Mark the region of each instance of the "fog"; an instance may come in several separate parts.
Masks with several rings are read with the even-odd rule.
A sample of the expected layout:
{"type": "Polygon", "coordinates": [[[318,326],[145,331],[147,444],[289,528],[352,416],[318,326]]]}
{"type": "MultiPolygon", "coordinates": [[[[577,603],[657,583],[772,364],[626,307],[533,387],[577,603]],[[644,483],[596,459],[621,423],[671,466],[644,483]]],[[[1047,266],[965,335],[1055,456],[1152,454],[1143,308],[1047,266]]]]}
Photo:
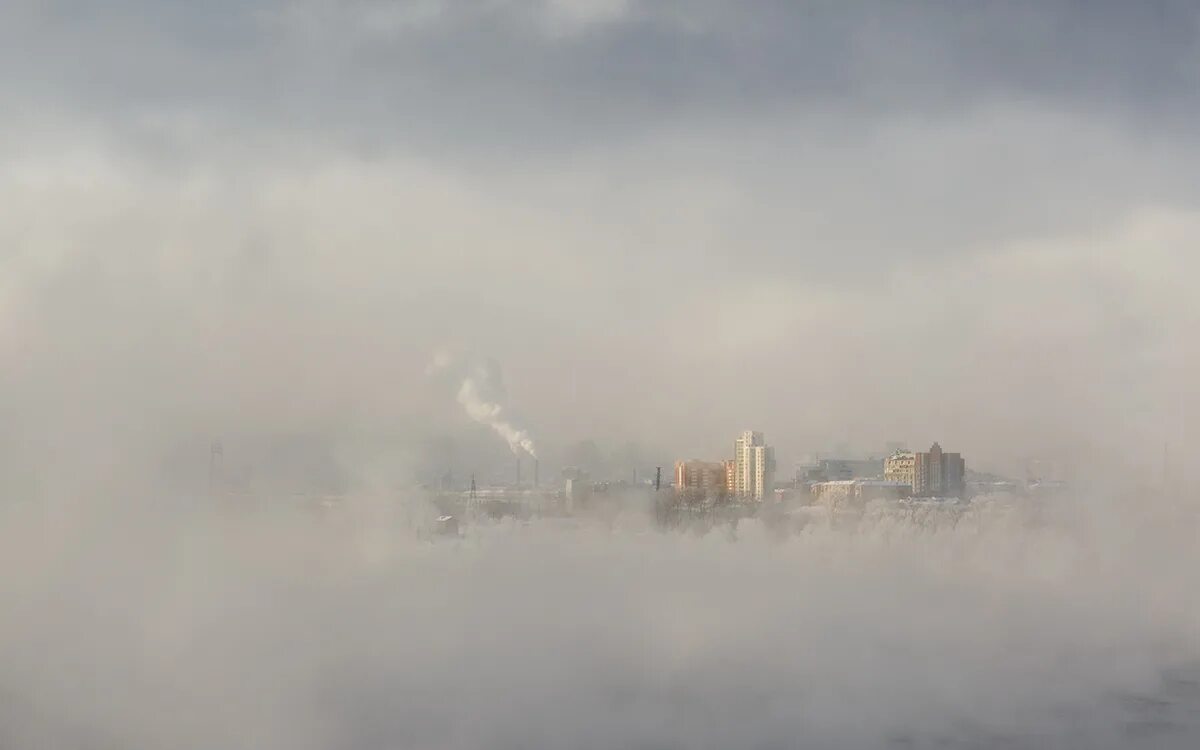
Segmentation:
{"type": "Polygon", "coordinates": [[[61,747],[1194,747],[1197,743],[1196,481],[1199,252],[1200,15],[1192,2],[983,2],[967,11],[944,3],[670,0],[257,0],[253,2],[17,1],[0,4],[0,534],[0,745],[61,747]],[[778,529],[759,517],[705,529],[660,529],[641,490],[618,516],[464,521],[459,538],[438,536],[433,491],[512,483],[515,453],[557,490],[568,466],[632,484],[681,458],[726,459],[744,429],[761,430],[775,449],[783,484],[804,456],[877,457],[891,444],[961,451],[969,468],[1024,481],[1048,465],[1069,487],[1055,498],[994,498],[952,513],[778,529]]]}
{"type": "Polygon", "coordinates": [[[582,521],[502,522],[473,526],[460,538],[422,538],[420,507],[365,497],[327,514],[244,508],[230,515],[146,506],[91,513],[9,508],[3,518],[3,738],[10,747],[768,747],[1191,747],[1200,735],[1199,600],[1191,583],[1197,563],[1195,516],[1146,502],[1140,512],[1061,501],[1036,515],[1020,505],[982,503],[960,519],[876,519],[851,530],[815,524],[796,535],[779,536],[755,521],[705,534],[656,532],[633,510],[608,525],[582,521]]]}
{"type": "Polygon", "coordinates": [[[593,439],[615,448],[635,438],[655,462],[727,451],[731,435],[750,425],[771,435],[784,463],[843,443],[866,453],[887,442],[955,444],[977,464],[1019,475],[1031,456],[1052,453],[1078,465],[1144,471],[1159,463],[1163,444],[1195,441],[1196,312],[1186,282],[1197,273],[1196,150],[1196,13],[1186,2],[1138,12],[1121,3],[994,4],[972,15],[921,2],[904,14],[882,4],[840,10],[827,3],[646,3],[263,2],[199,8],[130,0],[103,13],[79,4],[6,3],[2,20],[8,101],[0,141],[1,346],[7,430],[70,437],[121,430],[177,440],[305,438],[335,452],[344,435],[459,441],[461,464],[493,464],[445,393],[431,393],[424,371],[432,351],[448,347],[502,363],[514,419],[539,440],[549,468],[573,441],[593,439]]]}

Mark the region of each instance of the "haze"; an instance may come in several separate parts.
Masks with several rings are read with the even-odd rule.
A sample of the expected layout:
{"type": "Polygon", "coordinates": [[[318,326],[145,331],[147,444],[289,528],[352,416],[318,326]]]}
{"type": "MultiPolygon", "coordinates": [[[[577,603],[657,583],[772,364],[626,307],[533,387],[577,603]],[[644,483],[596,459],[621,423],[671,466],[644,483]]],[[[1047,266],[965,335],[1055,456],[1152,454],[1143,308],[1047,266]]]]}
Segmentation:
{"type": "Polygon", "coordinates": [[[0,5],[0,591],[0,744],[15,747],[925,747],[929,746],[1194,747],[1198,737],[1195,459],[1200,310],[1191,287],[1200,272],[1200,12],[1192,2],[788,2],[781,0],[259,0],[252,2],[17,0],[0,5]],[[514,451],[550,485],[585,459],[623,481],[683,458],[725,459],[742,429],[762,430],[777,451],[781,482],[810,455],[880,456],[893,444],[961,451],[971,469],[1023,480],[1050,464],[1071,489],[1043,507],[1027,498],[969,509],[966,522],[878,520],[850,531],[820,524],[781,536],[757,519],[695,535],[656,529],[641,503],[598,521],[492,521],[431,542],[430,488],[511,482],[514,451]],[[339,509],[313,515],[312,499],[333,497],[339,509]]]}

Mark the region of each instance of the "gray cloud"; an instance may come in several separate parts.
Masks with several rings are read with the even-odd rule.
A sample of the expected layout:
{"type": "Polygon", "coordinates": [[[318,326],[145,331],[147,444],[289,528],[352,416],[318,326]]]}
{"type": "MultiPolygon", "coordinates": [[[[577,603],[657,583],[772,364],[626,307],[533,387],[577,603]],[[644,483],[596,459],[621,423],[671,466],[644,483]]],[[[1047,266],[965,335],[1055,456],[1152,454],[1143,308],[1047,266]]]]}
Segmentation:
{"type": "Polygon", "coordinates": [[[842,109],[865,121],[893,114],[944,115],[990,102],[1011,100],[1082,110],[1138,130],[1148,126],[1180,136],[1196,109],[1197,13],[1190,3],[986,3],[968,10],[942,2],[854,4],[757,0],[748,3],[544,2],[311,2],[177,4],[126,2],[95,7],[88,3],[18,5],[7,12],[10,41],[34,38],[39,43],[12,46],[12,83],[33,97],[72,97],[76,106],[109,114],[165,109],[201,112],[219,120],[329,131],[383,147],[410,143],[445,151],[515,149],[525,154],[553,148],[591,148],[616,138],[635,137],[650,126],[707,119],[736,120],[797,106],[842,109]]]}

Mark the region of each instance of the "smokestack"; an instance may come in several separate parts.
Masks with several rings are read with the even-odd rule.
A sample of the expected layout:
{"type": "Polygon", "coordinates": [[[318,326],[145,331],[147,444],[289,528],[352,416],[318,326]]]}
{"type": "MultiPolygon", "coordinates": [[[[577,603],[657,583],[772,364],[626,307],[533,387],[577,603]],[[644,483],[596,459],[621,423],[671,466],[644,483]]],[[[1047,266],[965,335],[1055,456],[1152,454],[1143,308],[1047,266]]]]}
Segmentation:
{"type": "Polygon", "coordinates": [[[659,491],[661,488],[661,467],[656,467],[655,482],[655,492],[659,491]]]}
{"type": "Polygon", "coordinates": [[[518,489],[521,485],[521,460],[519,455],[517,455],[516,460],[516,486],[518,489]]]}
{"type": "Polygon", "coordinates": [[[539,461],[535,456],[534,465],[533,486],[535,490],[538,487],[539,479],[539,461]]]}

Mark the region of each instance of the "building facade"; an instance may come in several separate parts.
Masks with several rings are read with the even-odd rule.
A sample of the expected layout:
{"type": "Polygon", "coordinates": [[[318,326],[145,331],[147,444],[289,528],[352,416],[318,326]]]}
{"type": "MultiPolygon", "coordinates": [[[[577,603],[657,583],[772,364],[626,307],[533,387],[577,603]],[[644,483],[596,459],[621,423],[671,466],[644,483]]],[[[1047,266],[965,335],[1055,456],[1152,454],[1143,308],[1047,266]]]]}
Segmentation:
{"type": "Polygon", "coordinates": [[[884,460],[884,480],[906,483],[910,488],[913,484],[915,470],[915,452],[896,452],[884,460]]]}
{"type": "Polygon", "coordinates": [[[697,460],[683,461],[676,461],[674,485],[677,490],[701,490],[707,492],[725,492],[728,485],[726,464],[722,462],[709,462],[697,460]]]}
{"type": "Polygon", "coordinates": [[[766,445],[761,432],[745,431],[735,440],[734,453],[734,494],[743,499],[761,501],[772,493],[774,486],[775,460],[773,448],[766,445]]]}
{"type": "Polygon", "coordinates": [[[814,501],[831,507],[852,506],[860,507],[873,500],[899,500],[911,496],[911,486],[905,482],[871,479],[852,479],[850,480],[833,480],[814,484],[811,489],[814,501]]]}
{"type": "Polygon", "coordinates": [[[912,494],[917,497],[962,497],[965,493],[965,462],[960,453],[945,453],[937,442],[926,452],[906,452],[894,454],[885,460],[884,475],[886,480],[907,483],[912,489],[912,494]]]}

